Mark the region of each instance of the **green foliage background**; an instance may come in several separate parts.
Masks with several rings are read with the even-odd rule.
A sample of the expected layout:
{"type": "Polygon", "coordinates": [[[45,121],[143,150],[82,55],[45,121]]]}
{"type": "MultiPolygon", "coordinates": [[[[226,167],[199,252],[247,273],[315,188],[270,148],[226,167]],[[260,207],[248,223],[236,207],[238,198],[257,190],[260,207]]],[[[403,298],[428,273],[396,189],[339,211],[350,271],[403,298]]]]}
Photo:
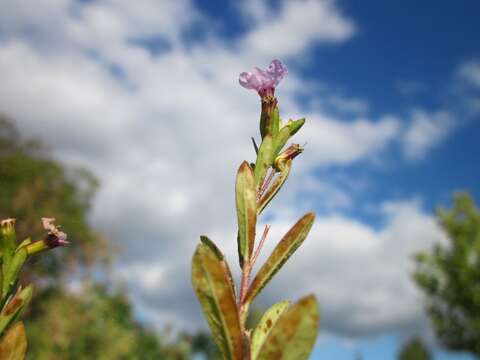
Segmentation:
{"type": "Polygon", "coordinates": [[[401,348],[398,356],[398,360],[431,360],[432,358],[428,349],[424,343],[422,342],[420,338],[415,337],[406,342],[401,348]]]}
{"type": "Polygon", "coordinates": [[[448,243],[437,243],[431,250],[417,254],[416,259],[417,266],[413,279],[425,294],[426,300],[426,309],[432,325],[440,342],[449,349],[457,351],[467,351],[480,357],[480,211],[476,208],[473,198],[467,193],[460,193],[455,196],[453,208],[448,210],[440,208],[437,215],[438,220],[448,239],[448,243]]]}

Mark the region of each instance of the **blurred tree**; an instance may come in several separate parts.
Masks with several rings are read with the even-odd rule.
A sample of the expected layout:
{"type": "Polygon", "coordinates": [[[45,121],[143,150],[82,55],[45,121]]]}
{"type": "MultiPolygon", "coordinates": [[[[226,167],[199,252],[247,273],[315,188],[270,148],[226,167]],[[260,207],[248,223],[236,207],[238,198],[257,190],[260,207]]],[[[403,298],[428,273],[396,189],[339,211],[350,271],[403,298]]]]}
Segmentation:
{"type": "Polygon", "coordinates": [[[416,269],[413,275],[415,281],[426,296],[426,309],[437,336],[443,345],[452,350],[467,351],[480,356],[480,214],[471,197],[468,193],[460,193],[455,196],[453,208],[449,210],[441,209],[436,213],[441,226],[448,238],[448,244],[436,244],[431,251],[416,254],[416,269]]]}
{"type": "Polygon", "coordinates": [[[42,360],[97,359],[101,360],[128,359],[146,359],[185,360],[189,358],[190,345],[184,341],[177,341],[172,344],[161,344],[158,337],[135,321],[132,313],[131,306],[124,294],[120,292],[111,294],[103,286],[95,285],[85,289],[81,294],[66,293],[56,287],[45,291],[34,301],[39,304],[31,315],[27,328],[30,350],[28,354],[28,359],[42,360]]]}
{"type": "Polygon", "coordinates": [[[404,343],[399,353],[398,358],[400,360],[430,360],[431,356],[429,351],[420,338],[415,337],[404,343]]]}
{"type": "Polygon", "coordinates": [[[187,335],[189,334],[183,334],[191,339],[192,353],[196,353],[201,354],[208,360],[221,360],[222,358],[217,346],[214,341],[210,333],[201,331],[202,332],[198,332],[192,336],[187,335]]]}
{"type": "Polygon", "coordinates": [[[47,256],[36,258],[36,262],[30,265],[30,274],[36,274],[30,280],[38,284],[37,279],[41,278],[44,285],[46,278],[51,280],[65,274],[76,265],[87,266],[101,259],[107,259],[107,242],[102,236],[91,229],[87,221],[87,214],[98,183],[92,174],[84,169],[68,169],[49,156],[48,147],[36,140],[23,140],[12,122],[0,115],[0,218],[18,218],[16,229],[19,240],[31,235],[33,240],[45,234],[40,221],[40,217],[55,217],[58,224],[62,224],[71,241],[69,248],[57,249],[47,256]]]}
{"type": "Polygon", "coordinates": [[[56,249],[47,256],[37,257],[37,262],[29,266],[27,277],[35,283],[34,299],[28,310],[26,324],[29,342],[28,358],[37,360],[74,359],[150,359],[183,360],[189,358],[190,344],[183,338],[167,342],[137,322],[133,316],[130,303],[122,292],[111,293],[102,285],[83,286],[76,292],[68,291],[61,281],[67,274],[70,279],[89,279],[83,276],[90,269],[99,270],[98,264],[107,265],[111,248],[107,240],[89,226],[87,216],[98,182],[91,173],[84,169],[69,169],[51,157],[48,148],[38,140],[24,140],[11,121],[0,115],[0,219],[11,217],[17,218],[16,228],[19,240],[31,235],[34,239],[45,234],[40,221],[41,216],[55,217],[58,224],[62,224],[71,241],[69,247],[56,249]]]}

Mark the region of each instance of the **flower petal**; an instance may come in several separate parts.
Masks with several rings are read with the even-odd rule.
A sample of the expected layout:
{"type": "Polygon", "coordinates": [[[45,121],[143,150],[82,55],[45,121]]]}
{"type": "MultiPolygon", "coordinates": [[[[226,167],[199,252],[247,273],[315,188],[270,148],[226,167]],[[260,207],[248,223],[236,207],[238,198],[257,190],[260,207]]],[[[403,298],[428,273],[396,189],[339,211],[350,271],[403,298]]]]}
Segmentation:
{"type": "Polygon", "coordinates": [[[267,89],[274,89],[278,85],[280,81],[288,72],[286,66],[282,64],[279,60],[273,60],[266,71],[259,68],[255,67],[252,72],[242,72],[239,77],[239,82],[242,87],[249,89],[253,89],[259,91],[267,89]]]}

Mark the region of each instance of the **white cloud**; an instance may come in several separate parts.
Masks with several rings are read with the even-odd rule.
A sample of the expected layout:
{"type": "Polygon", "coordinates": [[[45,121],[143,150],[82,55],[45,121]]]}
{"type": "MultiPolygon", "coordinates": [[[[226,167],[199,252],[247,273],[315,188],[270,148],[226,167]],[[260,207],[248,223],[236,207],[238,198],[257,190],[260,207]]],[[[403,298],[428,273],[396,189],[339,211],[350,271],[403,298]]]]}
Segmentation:
{"type": "MultiPolygon", "coordinates": [[[[248,138],[257,133],[259,98],[236,85],[238,73],[256,64],[263,66],[273,57],[289,57],[305,54],[313,44],[343,42],[354,34],[355,27],[333,1],[284,2],[280,10],[267,23],[258,21],[246,36],[227,46],[223,40],[210,35],[206,41],[184,47],[180,34],[194,22],[203,17],[191,2],[130,2],[98,1],[85,4],[67,0],[56,3],[45,2],[45,7],[37,12],[25,2],[6,2],[12,11],[0,26],[3,36],[0,41],[0,109],[17,119],[25,134],[39,136],[53,146],[56,156],[66,161],[88,166],[99,176],[102,185],[91,215],[94,223],[108,234],[123,251],[114,272],[128,284],[134,297],[159,321],[172,321],[187,327],[198,326],[201,318],[189,281],[190,258],[200,233],[210,234],[232,260],[236,255],[233,183],[236,166],[245,158],[252,159],[254,155],[248,138]],[[127,41],[138,36],[167,37],[172,48],[154,57],[148,49],[127,41]],[[26,36],[24,31],[28,26],[38,30],[33,37],[26,36]],[[122,76],[112,72],[111,65],[119,66],[122,76]]],[[[379,231],[353,219],[338,215],[319,220],[309,240],[273,287],[279,289],[266,295],[273,300],[289,283],[288,297],[292,298],[312,289],[318,294],[323,305],[324,329],[348,333],[375,332],[382,326],[391,330],[404,323],[400,315],[409,321],[420,313],[405,279],[409,253],[437,235],[431,219],[414,204],[406,207],[393,209],[386,227],[379,231]],[[386,311],[388,301],[396,301],[398,312],[393,314],[386,311]],[[428,240],[412,243],[409,239],[419,232],[428,240]],[[405,296],[405,303],[399,303],[399,293],[405,296]],[[367,292],[370,297],[353,296],[367,292]]],[[[289,180],[290,196],[276,203],[280,210],[271,213],[275,220],[272,239],[286,229],[292,214],[306,204],[293,200],[305,188],[310,195],[328,193],[336,208],[351,207],[351,200],[345,192],[329,183],[315,181],[311,169],[332,165],[350,165],[377,157],[394,142],[401,130],[398,119],[390,117],[376,119],[358,118],[351,121],[327,116],[320,111],[311,111],[304,129],[295,141],[309,141],[306,151],[294,169],[295,180],[289,180]]],[[[292,70],[278,91],[284,118],[304,116],[295,95],[312,84],[292,70]]],[[[428,145],[412,136],[415,147],[425,149],[428,145]]]]}
{"type": "Polygon", "coordinates": [[[300,53],[316,43],[340,43],[352,37],[355,32],[355,25],[341,14],[335,2],[327,0],[298,0],[296,1],[282,1],[279,14],[272,16],[271,12],[265,10],[265,3],[260,1],[247,1],[245,5],[249,14],[257,14],[255,18],[258,25],[248,34],[243,43],[243,51],[257,53],[260,59],[268,60],[273,57],[286,58],[300,53]]]}
{"type": "Polygon", "coordinates": [[[341,112],[348,113],[359,114],[363,114],[367,112],[369,107],[368,103],[365,100],[353,98],[347,98],[336,95],[331,96],[327,97],[326,101],[334,107],[341,112]]]}
{"type": "MultiPolygon", "coordinates": [[[[317,219],[309,237],[265,292],[260,301],[267,304],[282,298],[297,298],[310,289],[318,296],[322,311],[322,329],[351,336],[380,334],[386,332],[406,332],[426,327],[422,306],[422,298],[409,277],[413,269],[413,254],[431,246],[433,242],[444,241],[444,236],[432,217],[421,210],[420,204],[416,201],[386,203],[378,215],[386,220],[384,226],[378,230],[351,218],[335,215],[317,219]]],[[[294,221],[288,222],[274,223],[269,240],[269,250],[294,221]]]]}
{"type": "Polygon", "coordinates": [[[307,165],[314,163],[321,165],[342,164],[346,165],[369,157],[377,153],[393,142],[397,135],[400,129],[400,124],[398,119],[391,117],[385,117],[375,122],[364,119],[360,119],[352,122],[343,122],[317,114],[311,114],[306,116],[309,120],[305,128],[305,133],[304,137],[308,144],[308,151],[304,154],[308,159],[307,165]]]}
{"type": "Polygon", "coordinates": [[[414,160],[422,159],[430,150],[445,140],[450,131],[454,129],[454,122],[453,117],[448,111],[441,111],[430,113],[421,110],[417,110],[412,113],[412,115],[409,126],[406,130],[403,138],[404,154],[407,159],[414,160]]]}
{"type": "Polygon", "coordinates": [[[480,61],[476,60],[472,60],[462,64],[458,70],[458,75],[466,82],[478,88],[480,88],[480,61]]]}

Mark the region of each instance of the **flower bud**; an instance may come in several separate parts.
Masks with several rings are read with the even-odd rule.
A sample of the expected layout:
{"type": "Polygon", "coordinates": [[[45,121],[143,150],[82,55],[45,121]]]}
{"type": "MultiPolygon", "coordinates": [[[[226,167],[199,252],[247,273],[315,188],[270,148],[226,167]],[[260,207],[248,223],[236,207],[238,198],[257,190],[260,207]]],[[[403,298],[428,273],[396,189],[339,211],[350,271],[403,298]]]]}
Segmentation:
{"type": "Polygon", "coordinates": [[[3,237],[10,237],[14,235],[15,233],[15,219],[13,218],[9,218],[7,219],[1,220],[0,224],[1,230],[3,237]]]}
{"type": "Polygon", "coordinates": [[[60,230],[59,231],[60,226],[56,226],[52,223],[56,220],[53,218],[42,218],[42,222],[43,226],[47,231],[47,236],[42,240],[36,241],[26,246],[27,254],[31,255],[50,249],[57,247],[62,246],[69,244],[67,240],[67,234],[60,230]]]}
{"type": "Polygon", "coordinates": [[[262,140],[267,134],[274,135],[278,132],[280,126],[278,114],[277,101],[275,97],[275,89],[283,78],[288,72],[288,68],[278,60],[273,60],[266,71],[257,67],[256,67],[250,72],[242,72],[239,77],[239,82],[242,87],[249,89],[256,90],[260,97],[262,109],[260,123],[260,129],[262,140]]]}
{"type": "Polygon", "coordinates": [[[285,165],[288,160],[292,160],[297,156],[303,152],[303,148],[298,144],[292,144],[285,150],[280,154],[277,156],[274,162],[274,168],[278,171],[282,171],[285,165]]]}
{"type": "Polygon", "coordinates": [[[5,261],[9,261],[7,260],[12,256],[15,249],[16,244],[15,227],[15,219],[11,218],[1,220],[0,224],[1,230],[0,247],[5,261]]]}

